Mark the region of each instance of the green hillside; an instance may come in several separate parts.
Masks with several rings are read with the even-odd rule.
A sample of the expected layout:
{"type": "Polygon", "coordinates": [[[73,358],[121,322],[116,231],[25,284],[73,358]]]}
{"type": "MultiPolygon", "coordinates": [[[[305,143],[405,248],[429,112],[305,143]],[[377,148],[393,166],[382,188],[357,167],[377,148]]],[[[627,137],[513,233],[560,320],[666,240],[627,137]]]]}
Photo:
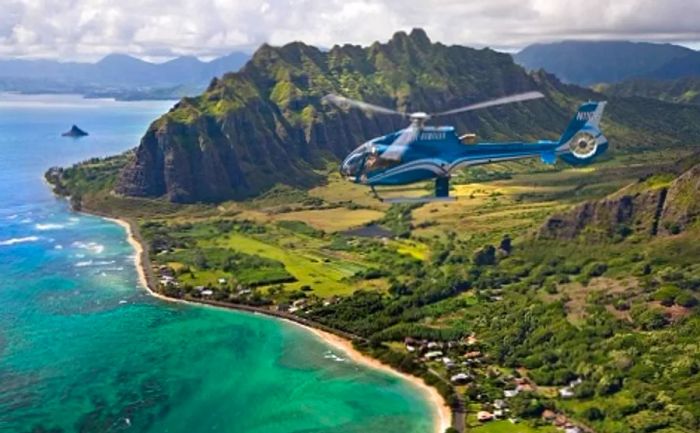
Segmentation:
{"type": "MultiPolygon", "coordinates": [[[[307,188],[325,182],[319,172],[330,162],[336,162],[359,144],[373,137],[406,126],[391,116],[369,115],[356,110],[345,112],[321,103],[321,97],[332,92],[398,109],[436,111],[507,94],[537,89],[545,93],[547,99],[471,113],[444,120],[462,131],[472,131],[489,140],[516,138],[557,138],[568,122],[577,104],[588,99],[606,99],[601,95],[579,87],[562,85],[554,77],[542,73],[529,75],[507,55],[487,49],[480,50],[431,42],[423,31],[415,30],[409,34],[398,32],[388,43],[375,43],[369,47],[335,46],[328,52],[297,42],[280,47],[262,46],[242,70],[213,81],[205,93],[195,98],[184,98],[169,112],[153,123],[143,138],[134,158],[122,172],[116,186],[117,193],[141,197],[161,197],[174,202],[215,202],[230,199],[240,199],[259,194],[278,184],[307,188]]],[[[634,148],[700,142],[700,124],[688,121],[700,115],[700,108],[688,108],[619,98],[614,100],[604,126],[617,151],[634,148]]]]}
{"type": "Polygon", "coordinates": [[[670,80],[634,79],[608,86],[603,86],[600,90],[606,94],[618,96],[637,96],[656,99],[671,102],[700,105],[700,76],[694,76],[670,80]]]}

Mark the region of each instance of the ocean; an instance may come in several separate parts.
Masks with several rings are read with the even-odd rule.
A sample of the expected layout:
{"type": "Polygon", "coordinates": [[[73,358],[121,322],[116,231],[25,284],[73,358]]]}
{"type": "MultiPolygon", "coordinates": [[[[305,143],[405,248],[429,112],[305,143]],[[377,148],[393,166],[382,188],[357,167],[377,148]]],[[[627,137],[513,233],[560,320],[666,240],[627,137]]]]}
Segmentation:
{"type": "Polygon", "coordinates": [[[148,124],[172,104],[167,102],[121,102],[83,99],[75,95],[0,95],[0,432],[67,432],[272,433],[315,432],[356,433],[426,432],[433,431],[433,415],[428,400],[410,383],[398,377],[357,364],[300,327],[268,317],[197,306],[173,304],[152,298],[138,285],[131,248],[122,227],[100,218],[72,212],[65,201],[53,196],[42,175],[50,166],[65,166],[88,158],[119,153],[137,145],[148,124]],[[59,136],[74,123],[91,134],[78,140],[59,136]]]}

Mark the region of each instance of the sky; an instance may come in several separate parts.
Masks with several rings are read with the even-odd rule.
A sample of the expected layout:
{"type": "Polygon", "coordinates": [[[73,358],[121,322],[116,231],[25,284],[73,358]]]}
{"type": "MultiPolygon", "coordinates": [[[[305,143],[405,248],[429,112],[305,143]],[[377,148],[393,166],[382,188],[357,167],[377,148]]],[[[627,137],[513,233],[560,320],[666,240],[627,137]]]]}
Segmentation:
{"type": "Polygon", "coordinates": [[[298,40],[321,47],[347,43],[367,45],[377,40],[386,42],[395,31],[422,27],[433,41],[479,47],[488,46],[498,50],[515,51],[531,43],[568,39],[625,40],[678,43],[696,49],[700,48],[700,0],[694,0],[402,0],[39,0],[0,0],[0,57],[53,58],[68,60],[94,61],[110,53],[124,53],[151,60],[163,60],[179,55],[193,55],[207,59],[234,51],[251,52],[264,42],[276,45],[298,40]]]}

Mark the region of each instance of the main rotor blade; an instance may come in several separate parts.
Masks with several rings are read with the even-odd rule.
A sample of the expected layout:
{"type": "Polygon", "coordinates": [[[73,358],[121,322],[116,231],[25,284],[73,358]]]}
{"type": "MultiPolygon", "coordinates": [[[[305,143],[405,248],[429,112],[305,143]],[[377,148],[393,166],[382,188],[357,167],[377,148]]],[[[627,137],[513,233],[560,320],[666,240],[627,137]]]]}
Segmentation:
{"type": "Polygon", "coordinates": [[[411,142],[416,140],[421,129],[415,124],[411,124],[408,128],[404,129],[401,133],[378,158],[391,161],[400,161],[402,156],[408,148],[411,142]]]}
{"type": "Polygon", "coordinates": [[[537,91],[533,91],[511,95],[462,107],[432,114],[430,115],[433,117],[449,115],[485,108],[517,102],[521,102],[529,100],[543,98],[543,94],[537,91]]]}
{"type": "Polygon", "coordinates": [[[356,100],[333,94],[328,94],[322,98],[323,101],[327,101],[341,108],[355,107],[365,111],[368,111],[386,114],[397,115],[405,117],[408,115],[402,112],[356,100]]]}

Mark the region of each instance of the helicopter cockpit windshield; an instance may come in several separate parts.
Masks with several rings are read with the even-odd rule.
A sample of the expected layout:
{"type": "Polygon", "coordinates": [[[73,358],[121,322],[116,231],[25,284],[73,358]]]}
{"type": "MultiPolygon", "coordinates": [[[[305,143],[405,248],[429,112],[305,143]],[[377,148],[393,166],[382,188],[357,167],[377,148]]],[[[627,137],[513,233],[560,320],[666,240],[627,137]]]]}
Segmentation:
{"type": "Polygon", "coordinates": [[[346,157],[341,166],[340,171],[343,176],[350,178],[356,181],[360,181],[375,171],[383,170],[400,163],[400,161],[386,159],[381,157],[382,150],[386,145],[377,144],[375,140],[362,144],[346,157]]]}
{"type": "Polygon", "coordinates": [[[364,163],[369,151],[369,144],[365,143],[357,148],[346,157],[341,166],[340,171],[343,176],[352,177],[358,176],[364,167],[364,163]]]}

